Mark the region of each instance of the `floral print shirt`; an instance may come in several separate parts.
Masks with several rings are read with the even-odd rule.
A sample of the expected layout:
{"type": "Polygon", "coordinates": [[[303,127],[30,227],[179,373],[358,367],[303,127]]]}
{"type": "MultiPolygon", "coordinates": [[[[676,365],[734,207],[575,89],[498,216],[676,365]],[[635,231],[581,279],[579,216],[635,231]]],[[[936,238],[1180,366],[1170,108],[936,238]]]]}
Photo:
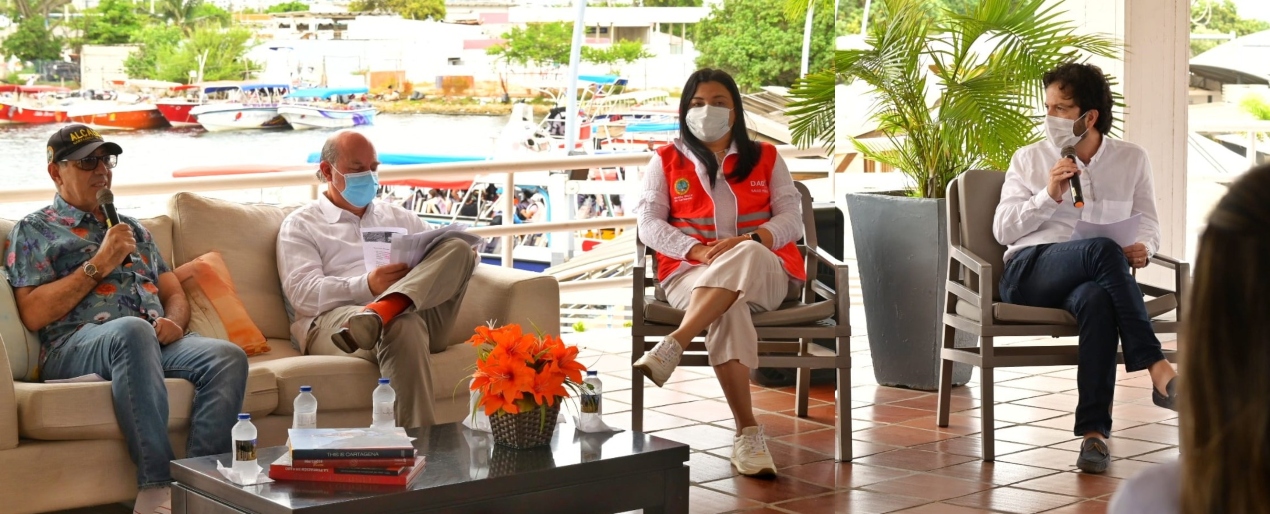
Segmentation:
{"type": "MultiPolygon", "coordinates": [[[[105,236],[107,225],[89,213],[75,208],[56,195],[53,204],[28,215],[16,224],[9,236],[4,255],[9,283],[15,288],[48,284],[73,273],[83,273],[82,265],[94,255],[105,236]]],[[[164,314],[157,287],[159,275],[170,271],[150,233],[131,217],[121,216],[121,221],[131,226],[137,243],[132,265],[117,267],[108,275],[65,316],[41,329],[38,334],[41,344],[40,362],[42,366],[48,353],[57,348],[85,323],[100,323],[127,316],[137,316],[152,322],[164,314]]]]}

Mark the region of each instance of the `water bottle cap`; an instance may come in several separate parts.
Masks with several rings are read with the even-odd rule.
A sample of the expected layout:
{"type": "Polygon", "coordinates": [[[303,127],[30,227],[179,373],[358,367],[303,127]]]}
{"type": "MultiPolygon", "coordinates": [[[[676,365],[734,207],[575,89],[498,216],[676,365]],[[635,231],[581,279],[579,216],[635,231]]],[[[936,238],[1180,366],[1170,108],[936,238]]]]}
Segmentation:
{"type": "Polygon", "coordinates": [[[587,376],[596,376],[598,375],[598,371],[595,371],[589,370],[585,373],[587,373],[587,376]]]}
{"type": "Polygon", "coordinates": [[[390,379],[388,378],[382,378],[378,379],[378,381],[379,384],[388,384],[390,383],[390,379]]]}
{"type": "Polygon", "coordinates": [[[312,388],[311,386],[307,385],[304,385],[300,386],[300,391],[303,392],[311,392],[312,388]]]}
{"type": "Polygon", "coordinates": [[[239,413],[238,416],[238,420],[249,420],[252,418],[251,417],[249,413],[239,413]]]}

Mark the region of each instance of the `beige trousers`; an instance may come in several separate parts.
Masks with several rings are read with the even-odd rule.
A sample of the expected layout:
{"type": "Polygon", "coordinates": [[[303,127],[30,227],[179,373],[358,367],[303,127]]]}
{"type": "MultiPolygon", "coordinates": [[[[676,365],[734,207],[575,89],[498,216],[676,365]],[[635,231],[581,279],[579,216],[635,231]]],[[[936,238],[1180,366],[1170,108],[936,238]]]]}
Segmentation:
{"type": "MultiPolygon", "coordinates": [[[[380,298],[393,293],[400,293],[411,299],[413,305],[386,325],[382,338],[373,351],[360,349],[352,354],[378,365],[382,377],[389,378],[396,395],[395,413],[398,426],[409,427],[431,426],[435,424],[433,388],[429,354],[446,350],[450,331],[476,262],[475,252],[464,242],[454,239],[439,242],[419,265],[381,294],[380,298]]],[[[349,317],[365,309],[361,304],[332,309],[317,318],[308,333],[308,353],[320,355],[347,355],[330,340],[349,317]]]]}
{"type": "Polygon", "coordinates": [[[663,284],[669,303],[675,308],[686,309],[694,289],[700,287],[713,287],[738,292],[738,299],[722,316],[709,325],[705,339],[710,365],[717,366],[736,359],[750,369],[758,367],[758,336],[752,322],[751,313],[768,311],[778,308],[788,291],[789,279],[777,255],[757,242],[747,241],[737,245],[714,260],[711,264],[692,267],[663,284]]]}

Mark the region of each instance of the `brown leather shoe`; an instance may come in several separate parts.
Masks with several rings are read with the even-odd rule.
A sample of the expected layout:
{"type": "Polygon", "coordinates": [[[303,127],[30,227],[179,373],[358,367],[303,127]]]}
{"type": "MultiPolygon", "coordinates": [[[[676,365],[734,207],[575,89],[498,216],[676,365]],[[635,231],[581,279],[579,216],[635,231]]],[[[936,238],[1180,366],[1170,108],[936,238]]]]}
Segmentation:
{"type": "Polygon", "coordinates": [[[353,353],[359,349],[372,350],[382,337],[383,322],[380,316],[374,311],[368,310],[351,316],[338,331],[332,335],[332,341],[335,346],[346,353],[353,353]]]}

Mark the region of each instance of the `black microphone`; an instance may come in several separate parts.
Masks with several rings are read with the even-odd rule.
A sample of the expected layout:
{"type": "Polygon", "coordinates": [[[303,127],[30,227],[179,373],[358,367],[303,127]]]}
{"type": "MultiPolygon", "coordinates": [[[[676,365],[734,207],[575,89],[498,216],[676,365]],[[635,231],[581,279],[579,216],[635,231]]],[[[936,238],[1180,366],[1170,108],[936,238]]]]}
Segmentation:
{"type": "MultiPolygon", "coordinates": [[[[1070,185],[1075,207],[1082,208],[1084,204],[1083,195],[1079,175],[1076,175],[1070,178],[1070,185]]],[[[1076,162],[1076,152],[1073,146],[1067,146],[1062,148],[1061,153],[1061,157],[1071,159],[1073,163],[1076,162]]]]}
{"type": "MultiPolygon", "coordinates": [[[[112,227],[120,223],[118,214],[113,204],[113,194],[109,189],[103,188],[97,192],[96,197],[105,215],[107,227],[112,227]]],[[[131,255],[126,255],[121,264],[128,266],[132,264],[131,255]]]]}

